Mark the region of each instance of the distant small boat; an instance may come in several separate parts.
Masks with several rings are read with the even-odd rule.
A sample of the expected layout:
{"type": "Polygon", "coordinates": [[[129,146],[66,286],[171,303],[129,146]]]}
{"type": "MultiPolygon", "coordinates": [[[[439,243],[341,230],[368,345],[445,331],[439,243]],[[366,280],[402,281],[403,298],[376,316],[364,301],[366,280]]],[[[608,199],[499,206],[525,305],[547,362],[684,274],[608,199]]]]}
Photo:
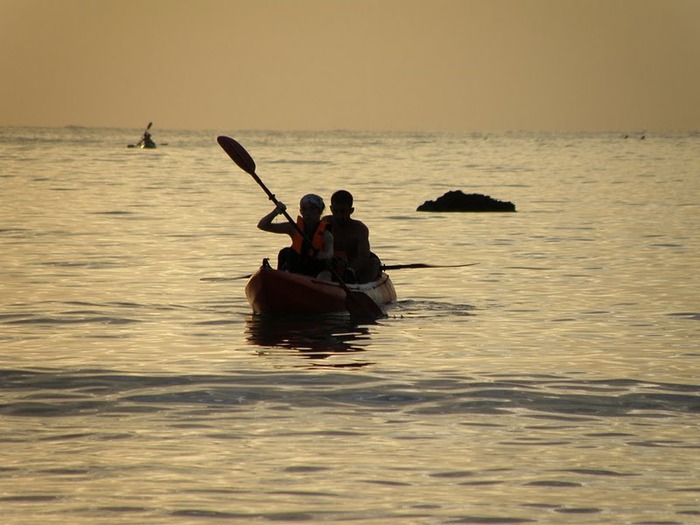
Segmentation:
{"type": "MultiPolygon", "coordinates": [[[[314,277],[273,269],[265,260],[258,271],[251,276],[245,288],[245,293],[249,303],[255,313],[275,316],[309,314],[323,314],[347,312],[346,293],[338,283],[318,279],[314,277]]],[[[366,295],[379,306],[397,301],[397,296],[392,281],[386,273],[382,273],[378,280],[368,283],[346,285],[351,292],[359,292],[366,295]]]]}

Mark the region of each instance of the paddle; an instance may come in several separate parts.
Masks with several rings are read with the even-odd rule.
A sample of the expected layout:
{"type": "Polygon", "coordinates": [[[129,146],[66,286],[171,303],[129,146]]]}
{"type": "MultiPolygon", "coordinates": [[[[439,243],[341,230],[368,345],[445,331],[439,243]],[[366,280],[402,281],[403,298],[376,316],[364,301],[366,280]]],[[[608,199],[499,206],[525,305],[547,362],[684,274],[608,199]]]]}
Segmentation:
{"type": "MultiPolygon", "coordinates": [[[[472,266],[480,263],[476,262],[475,263],[471,263],[455,265],[434,265],[423,263],[397,264],[395,265],[382,265],[382,271],[391,270],[426,268],[450,268],[472,266]]],[[[207,277],[199,279],[202,281],[229,281],[245,279],[249,279],[253,274],[240,275],[242,276],[221,278],[219,277],[207,277]]]]}
{"type": "Polygon", "coordinates": [[[383,265],[382,270],[414,269],[417,268],[448,268],[461,267],[472,266],[480,263],[472,263],[453,265],[436,265],[421,263],[400,264],[392,265],[383,265]]]}
{"type": "MultiPolygon", "coordinates": [[[[350,290],[347,285],[337,273],[329,261],[324,259],[325,264],[346,294],[345,307],[353,317],[374,319],[385,316],[384,312],[369,296],[362,292],[350,290]]],[[[229,137],[219,135],[217,142],[237,165],[252,177],[264,191],[276,206],[279,202],[275,196],[265,185],[256,173],[256,166],[254,160],[241,144],[229,137]]],[[[285,210],[283,214],[307,243],[312,243],[292,218],[285,210]]]]}

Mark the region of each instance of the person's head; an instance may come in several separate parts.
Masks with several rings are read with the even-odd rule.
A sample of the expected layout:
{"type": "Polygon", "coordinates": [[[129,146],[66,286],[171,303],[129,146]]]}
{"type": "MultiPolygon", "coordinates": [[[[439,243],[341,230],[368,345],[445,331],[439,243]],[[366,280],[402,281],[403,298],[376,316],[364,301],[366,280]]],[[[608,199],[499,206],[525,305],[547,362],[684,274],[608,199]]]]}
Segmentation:
{"type": "Polygon", "coordinates": [[[321,197],[315,194],[306,194],[300,201],[300,213],[305,222],[318,222],[325,207],[325,203],[321,197]]]}
{"type": "Polygon", "coordinates": [[[331,210],[334,220],[340,223],[347,222],[354,211],[353,204],[353,197],[351,193],[345,190],[338,190],[331,196],[331,210]]]}

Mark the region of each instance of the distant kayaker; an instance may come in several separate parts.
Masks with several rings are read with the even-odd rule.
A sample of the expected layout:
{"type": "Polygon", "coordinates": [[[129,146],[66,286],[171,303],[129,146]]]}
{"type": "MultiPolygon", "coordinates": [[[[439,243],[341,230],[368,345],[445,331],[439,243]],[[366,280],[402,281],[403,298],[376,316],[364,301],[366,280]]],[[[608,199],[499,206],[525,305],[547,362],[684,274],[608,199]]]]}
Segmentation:
{"type": "Polygon", "coordinates": [[[330,223],[333,236],[334,248],[334,258],[336,270],[347,282],[367,283],[376,280],[381,275],[381,260],[370,250],[369,229],[364,223],[351,217],[354,211],[352,194],[345,190],[338,190],[331,197],[331,215],[323,218],[330,223]]]}
{"type": "Polygon", "coordinates": [[[148,130],[146,130],[141,140],[137,145],[138,147],[147,148],[155,148],[156,146],[155,142],[152,140],[151,135],[148,130]]]}
{"type": "Polygon", "coordinates": [[[297,218],[296,224],[304,232],[307,239],[311,240],[311,244],[302,238],[297,230],[289,221],[273,223],[273,219],[285,211],[287,207],[280,201],[273,211],[263,217],[258,224],[258,228],[264,231],[289,235],[292,240],[292,246],[281,250],[278,257],[278,269],[308,275],[330,280],[330,273],[324,259],[330,261],[333,255],[333,237],[328,226],[328,221],[320,219],[326,205],[320,196],[313,194],[306,194],[300,201],[300,214],[297,218]]]}

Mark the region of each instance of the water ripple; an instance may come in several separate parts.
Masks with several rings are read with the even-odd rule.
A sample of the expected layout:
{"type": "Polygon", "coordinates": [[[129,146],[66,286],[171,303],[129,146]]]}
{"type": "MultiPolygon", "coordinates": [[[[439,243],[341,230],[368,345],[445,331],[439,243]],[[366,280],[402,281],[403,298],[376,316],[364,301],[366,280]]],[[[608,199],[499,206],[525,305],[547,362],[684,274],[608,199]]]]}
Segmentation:
{"type": "Polygon", "coordinates": [[[290,374],[252,374],[165,376],[146,376],[96,370],[83,373],[52,371],[4,370],[0,374],[0,390],[10,394],[14,401],[0,404],[0,413],[27,416],[68,415],[85,410],[107,412],[135,408],[192,406],[229,407],[271,402],[286,405],[316,406],[325,408],[351,406],[357,409],[382,409],[423,415],[479,413],[485,414],[514,413],[525,410],[540,417],[618,417],[630,416],[648,418],[669,417],[674,414],[697,414],[700,410],[700,386],[685,384],[654,384],[629,380],[602,380],[598,381],[525,379],[500,380],[488,383],[468,378],[439,381],[417,381],[410,384],[388,382],[380,377],[337,373],[321,378],[290,374]]]}

